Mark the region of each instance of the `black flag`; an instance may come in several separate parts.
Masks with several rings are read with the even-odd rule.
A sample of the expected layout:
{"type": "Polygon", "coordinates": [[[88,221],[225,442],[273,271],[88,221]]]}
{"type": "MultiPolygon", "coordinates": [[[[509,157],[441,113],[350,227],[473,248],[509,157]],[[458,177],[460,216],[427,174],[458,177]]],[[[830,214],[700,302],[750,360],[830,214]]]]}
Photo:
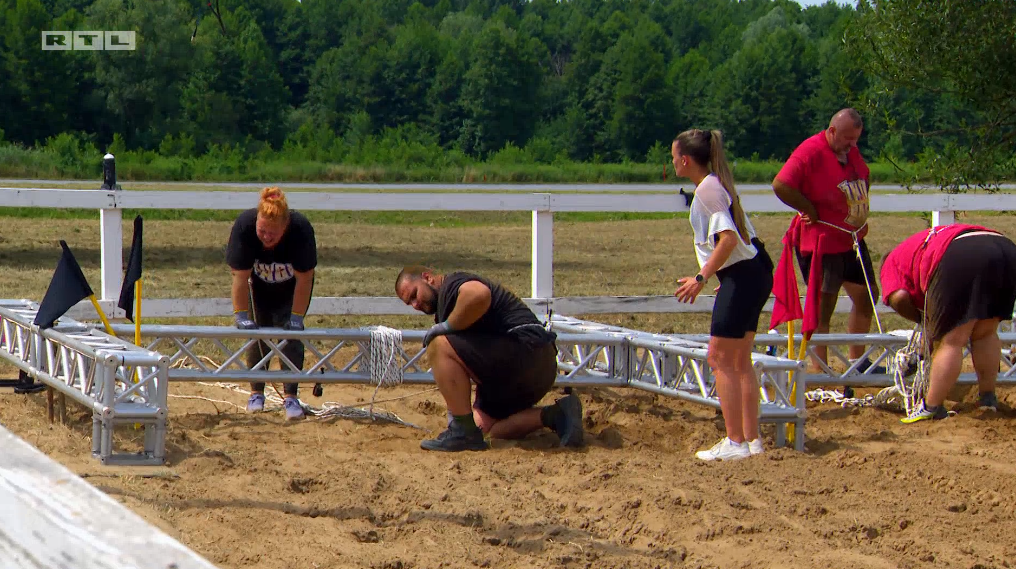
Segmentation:
{"type": "Polygon", "coordinates": [[[79,265],[65,241],[61,240],[60,244],[63,251],[49,286],[38,310],[34,323],[42,328],[49,328],[53,326],[56,320],[79,302],[93,296],[93,292],[88,283],[79,265]]]}
{"type": "Polygon", "coordinates": [[[135,284],[142,276],[142,239],[143,221],[141,215],[137,215],[134,221],[134,229],[131,248],[129,254],[126,270],[117,306],[125,311],[127,319],[134,322],[135,296],[135,284]]]}

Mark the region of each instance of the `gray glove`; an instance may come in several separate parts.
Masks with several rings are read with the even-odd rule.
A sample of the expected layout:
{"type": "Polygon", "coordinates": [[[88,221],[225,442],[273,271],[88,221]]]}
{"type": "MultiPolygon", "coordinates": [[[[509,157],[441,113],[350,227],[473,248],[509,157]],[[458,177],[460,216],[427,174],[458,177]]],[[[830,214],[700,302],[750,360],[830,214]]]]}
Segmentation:
{"type": "Polygon", "coordinates": [[[242,310],[234,313],[235,324],[238,329],[249,330],[257,329],[258,325],[249,316],[248,311],[242,310]]]}
{"type": "Polygon", "coordinates": [[[426,333],[423,340],[423,347],[426,348],[433,339],[439,336],[448,334],[454,331],[447,321],[433,325],[426,333]]]}
{"type": "Polygon", "coordinates": [[[292,313],[288,322],[282,327],[287,330],[294,330],[301,331],[305,329],[304,322],[304,316],[294,313],[292,313]]]}

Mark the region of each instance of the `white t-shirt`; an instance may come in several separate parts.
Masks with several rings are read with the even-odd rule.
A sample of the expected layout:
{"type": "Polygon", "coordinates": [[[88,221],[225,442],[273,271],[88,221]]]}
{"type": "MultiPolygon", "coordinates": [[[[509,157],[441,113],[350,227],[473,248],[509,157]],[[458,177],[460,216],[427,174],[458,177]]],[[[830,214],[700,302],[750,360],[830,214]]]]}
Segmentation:
{"type": "MultiPolygon", "coordinates": [[[[730,213],[731,199],[717,176],[711,173],[697,186],[689,212],[689,219],[692,227],[696,255],[700,268],[704,266],[715,248],[716,236],[723,231],[730,230],[737,234],[737,230],[730,213]]],[[[728,267],[738,262],[756,257],[757,250],[750,242],[746,244],[738,234],[737,245],[720,269],[728,267]]],[[[746,214],[745,222],[750,238],[757,236],[754,228],[746,214]]]]}

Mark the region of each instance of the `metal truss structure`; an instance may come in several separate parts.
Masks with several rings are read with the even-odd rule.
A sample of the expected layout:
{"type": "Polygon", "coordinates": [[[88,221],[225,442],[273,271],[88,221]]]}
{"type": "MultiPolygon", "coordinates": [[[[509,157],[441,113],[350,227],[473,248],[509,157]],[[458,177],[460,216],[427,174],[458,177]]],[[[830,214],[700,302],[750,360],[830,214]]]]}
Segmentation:
{"type": "MultiPolygon", "coordinates": [[[[599,352],[589,351],[586,342],[575,343],[565,350],[559,340],[559,367],[565,370],[583,363],[588,369],[588,360],[599,357],[595,370],[625,378],[627,386],[720,409],[713,372],[707,362],[708,344],[700,339],[690,339],[675,335],[656,334],[556,315],[551,320],[552,328],[559,336],[576,334],[598,339],[599,352]],[[599,339],[609,338],[611,343],[599,339]]],[[[804,392],[791,390],[790,372],[803,372],[804,362],[766,354],[753,354],[753,365],[760,382],[760,421],[776,423],[776,445],[783,446],[786,442],[786,426],[793,423],[798,434],[794,441],[796,450],[803,450],[806,413],[804,392]]]]}
{"type": "MultiPolygon", "coordinates": [[[[373,383],[368,363],[372,352],[372,328],[285,330],[278,328],[243,330],[228,326],[141,325],[141,335],[145,340],[147,349],[169,354],[170,381],[310,383],[321,384],[337,383],[358,384],[373,383]],[[284,348],[293,341],[300,341],[304,345],[308,364],[301,370],[284,353],[284,348]],[[263,343],[262,357],[249,367],[244,355],[259,342],[263,343]],[[272,358],[278,358],[280,369],[269,369],[272,358]]],[[[421,346],[425,330],[400,330],[403,342],[415,345],[416,350],[397,345],[394,356],[402,370],[403,384],[432,384],[434,380],[429,368],[424,365],[426,349],[421,346]]],[[[625,386],[626,378],[622,376],[613,377],[594,372],[595,361],[590,360],[587,365],[574,367],[556,382],[561,386],[598,385],[625,386]]],[[[559,344],[590,343],[596,339],[580,334],[559,335],[559,344]]],[[[133,337],[134,326],[114,323],[113,328],[117,336],[133,337]]]]}
{"type": "MultiPolygon", "coordinates": [[[[381,327],[292,331],[275,328],[240,330],[230,326],[188,326],[142,325],[145,347],[136,347],[91,325],[61,318],[54,329],[42,330],[31,324],[38,306],[28,301],[0,301],[0,355],[25,373],[94,410],[93,453],[104,462],[160,463],[163,459],[169,381],[377,384],[369,368],[371,354],[377,352],[372,333],[381,327]],[[112,453],[112,427],[121,423],[145,423],[145,451],[139,455],[118,455],[112,453]],[[307,362],[302,370],[284,355],[284,348],[294,340],[304,343],[307,362]],[[262,357],[249,366],[245,354],[259,342],[264,345],[262,357]],[[277,358],[281,369],[270,369],[269,362],[277,358]]],[[[630,387],[720,409],[715,380],[707,361],[708,335],[661,335],[557,315],[549,323],[557,335],[559,375],[557,386],[595,386],[630,387]]],[[[806,361],[786,357],[788,336],[777,334],[756,335],[753,365],[759,379],[760,421],[776,424],[776,445],[785,445],[788,424],[795,426],[794,448],[803,451],[807,386],[887,387],[894,384],[892,375],[858,371],[864,357],[884,366],[909,341],[909,331],[889,334],[816,334],[809,340],[808,353],[813,356],[816,346],[827,346],[831,363],[817,373],[805,373],[806,361]],[[864,356],[856,361],[844,356],[841,346],[866,345],[864,356]]],[[[405,384],[433,384],[422,345],[424,330],[400,330],[402,341],[395,345],[394,359],[405,384]]],[[[1016,332],[1003,332],[1000,383],[1016,383],[1016,332]]],[[[133,338],[133,325],[114,324],[115,335],[133,338]]],[[[976,382],[974,374],[963,374],[961,383],[976,382]]]]}
{"type": "Polygon", "coordinates": [[[91,410],[93,418],[92,454],[105,464],[158,465],[164,463],[169,373],[168,367],[169,359],[162,355],[133,345],[88,325],[66,318],[60,318],[52,329],[41,329],[33,323],[38,309],[38,304],[25,300],[1,300],[0,305],[0,357],[15,366],[30,378],[40,382],[91,410]],[[125,424],[144,425],[143,449],[140,453],[116,452],[113,443],[114,427],[125,424]]]}
{"type": "MultiPolygon", "coordinates": [[[[147,348],[169,354],[171,381],[189,381],[309,383],[373,383],[367,364],[373,349],[370,328],[291,331],[274,328],[242,330],[227,326],[178,326],[142,325],[141,332],[147,348]],[[284,355],[284,347],[294,341],[301,341],[305,347],[309,364],[300,369],[284,355]],[[249,366],[244,356],[259,341],[264,343],[263,357],[249,366]],[[279,360],[281,369],[271,370],[268,363],[274,358],[279,360]]],[[[713,376],[706,360],[707,348],[705,344],[669,336],[653,334],[564,317],[555,316],[550,324],[558,336],[559,368],[562,373],[555,385],[562,386],[599,386],[632,387],[720,409],[713,376]]],[[[792,396],[787,372],[803,369],[801,362],[759,353],[755,358],[755,368],[761,380],[760,399],[762,421],[777,423],[777,444],[785,444],[786,423],[794,423],[803,434],[805,415],[803,392],[792,396]]],[[[402,370],[404,383],[433,383],[433,376],[423,364],[426,349],[408,350],[401,344],[394,354],[402,370]]],[[[422,342],[424,330],[402,330],[403,342],[422,342]]],[[[135,331],[130,325],[113,325],[117,335],[129,336],[135,331]]],[[[799,450],[803,450],[803,437],[796,437],[795,442],[799,450]]]]}
{"type": "MultiPolygon", "coordinates": [[[[820,366],[820,373],[806,373],[800,377],[807,386],[817,386],[887,387],[895,385],[890,364],[898,351],[906,346],[911,336],[912,330],[901,330],[886,334],[814,334],[806,347],[807,355],[820,366]],[[864,346],[863,356],[852,360],[843,348],[851,346],[864,346]],[[818,346],[826,346],[829,363],[824,363],[818,360],[815,350],[818,346]],[[886,366],[888,374],[873,374],[870,370],[878,365],[886,366]],[[858,366],[866,359],[870,359],[874,364],[862,372],[858,366]]],[[[1000,353],[1000,370],[997,380],[998,384],[1016,384],[1016,334],[1007,324],[999,328],[999,336],[1002,346],[1000,353]]],[[[786,357],[789,337],[785,334],[762,334],[755,337],[756,349],[786,357]]],[[[976,373],[968,372],[959,374],[958,385],[976,385],[976,373]]],[[[803,337],[799,334],[794,336],[795,347],[799,347],[803,337]]],[[[970,355],[969,344],[963,351],[964,359],[970,355]]],[[[687,335],[686,338],[704,338],[700,335],[687,335]]]]}

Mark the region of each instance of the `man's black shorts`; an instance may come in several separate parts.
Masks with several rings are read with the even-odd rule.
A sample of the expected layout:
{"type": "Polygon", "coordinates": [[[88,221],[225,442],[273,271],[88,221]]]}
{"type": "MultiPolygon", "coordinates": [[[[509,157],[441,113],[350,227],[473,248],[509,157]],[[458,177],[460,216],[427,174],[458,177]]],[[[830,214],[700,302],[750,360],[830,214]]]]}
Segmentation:
{"type": "Polygon", "coordinates": [[[458,356],[472,373],[477,384],[474,406],[493,418],[500,420],[534,406],[551,390],[557,377],[557,349],[555,343],[534,344],[521,341],[512,336],[474,333],[453,333],[447,335],[448,341],[458,356]]]}
{"type": "MultiPolygon", "coordinates": [[[[877,274],[874,269],[866,243],[863,239],[859,243],[859,249],[864,260],[863,268],[857,257],[857,253],[852,250],[842,253],[826,254],[822,256],[823,271],[821,292],[828,294],[837,294],[844,282],[865,285],[865,270],[869,279],[874,299],[879,299],[877,279],[877,274]]],[[[805,284],[809,282],[812,253],[803,254],[797,249],[796,254],[798,262],[805,284]]]]}

